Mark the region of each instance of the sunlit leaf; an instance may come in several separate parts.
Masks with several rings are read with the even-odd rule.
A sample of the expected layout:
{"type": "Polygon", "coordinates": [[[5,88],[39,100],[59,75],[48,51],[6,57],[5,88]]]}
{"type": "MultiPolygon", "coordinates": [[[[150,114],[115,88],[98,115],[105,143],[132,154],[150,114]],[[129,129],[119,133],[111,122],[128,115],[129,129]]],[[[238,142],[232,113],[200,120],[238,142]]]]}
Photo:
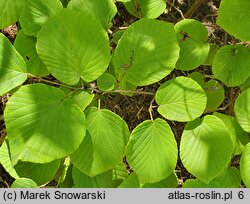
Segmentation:
{"type": "Polygon", "coordinates": [[[68,155],[78,148],[85,135],[86,128],[84,112],[70,99],[64,98],[65,94],[57,88],[42,84],[32,84],[21,87],[17,92],[15,92],[7,103],[4,116],[9,143],[12,162],[14,164],[19,160],[37,163],[47,163],[57,159],[62,158],[68,155]]]}
{"type": "Polygon", "coordinates": [[[131,134],[131,138],[126,148],[126,154],[128,162],[138,176],[142,183],[154,183],[162,180],[167,177],[172,173],[175,168],[177,160],[177,146],[175,138],[173,133],[170,127],[167,122],[159,118],[153,121],[147,120],[140,124],[133,130],[131,134]]]}
{"type": "Polygon", "coordinates": [[[158,89],[155,97],[156,101],[159,106],[158,111],[161,115],[170,120],[183,121],[190,121],[195,119],[200,116],[204,112],[206,105],[207,98],[205,92],[199,84],[190,78],[180,76],[182,77],[177,77],[162,84],[158,89]]]}
{"type": "Polygon", "coordinates": [[[73,85],[77,84],[80,79],[90,82],[96,79],[105,72],[108,66],[110,58],[110,49],[108,36],[98,21],[88,14],[81,13],[77,11],[67,9],[63,9],[58,13],[49,19],[43,26],[38,35],[37,44],[37,50],[40,57],[51,73],[55,77],[66,84],[73,85]]]}
{"type": "Polygon", "coordinates": [[[197,119],[194,121],[188,123],[185,127],[181,138],[180,149],[180,157],[183,164],[186,169],[192,174],[200,180],[206,183],[208,183],[221,173],[225,168],[231,160],[231,156],[233,152],[233,144],[228,130],[225,125],[218,117],[210,115],[206,115],[203,119],[197,119]]]}

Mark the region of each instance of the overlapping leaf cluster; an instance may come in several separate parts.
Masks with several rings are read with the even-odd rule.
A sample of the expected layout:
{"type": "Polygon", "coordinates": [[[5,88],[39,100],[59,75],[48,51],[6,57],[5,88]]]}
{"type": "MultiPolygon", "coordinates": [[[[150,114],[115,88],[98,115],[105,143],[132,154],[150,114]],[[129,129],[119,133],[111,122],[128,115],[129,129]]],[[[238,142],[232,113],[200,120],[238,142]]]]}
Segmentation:
{"type": "MultiPolygon", "coordinates": [[[[0,29],[18,21],[22,28],[18,33],[13,46],[4,35],[0,33],[0,94],[12,93],[4,112],[7,136],[0,149],[0,162],[9,173],[16,180],[12,187],[37,187],[55,179],[60,187],[174,187],[178,185],[175,170],[179,153],[183,165],[195,178],[185,182],[183,187],[240,187],[241,178],[246,186],[250,187],[250,146],[249,142],[250,122],[250,91],[249,84],[250,48],[243,43],[218,47],[208,43],[208,33],[206,27],[199,21],[192,19],[186,19],[174,24],[154,19],[161,15],[167,6],[165,0],[120,0],[131,14],[138,17],[137,21],[129,25],[127,29],[113,34],[114,42],[118,45],[111,54],[109,38],[107,31],[112,25],[112,20],[118,11],[113,0],[73,0],[69,1],[49,0],[2,0],[0,4],[0,29]],[[139,86],[144,86],[156,83],[168,76],[174,69],[183,70],[193,70],[202,65],[210,65],[215,78],[210,80],[196,70],[187,76],[178,76],[161,84],[155,94],[155,100],[158,106],[157,110],[163,118],[150,119],[141,123],[130,133],[126,122],[118,115],[93,103],[96,99],[92,90],[104,91],[121,90],[133,92],[139,86]],[[235,117],[215,112],[224,100],[224,88],[240,86],[242,91],[234,103],[235,117]],[[187,122],[182,134],[179,151],[175,137],[167,120],[187,122]],[[50,74],[63,85],[58,87],[40,83],[28,84],[28,78],[39,78],[50,74]],[[233,156],[241,155],[240,170],[229,166],[233,156]],[[83,88],[97,80],[97,87],[89,87],[90,92],[83,88]],[[133,168],[132,174],[128,175],[125,165],[130,172],[133,168]]],[[[243,42],[250,41],[249,15],[250,2],[246,0],[222,0],[217,23],[226,31],[243,42]]]]}

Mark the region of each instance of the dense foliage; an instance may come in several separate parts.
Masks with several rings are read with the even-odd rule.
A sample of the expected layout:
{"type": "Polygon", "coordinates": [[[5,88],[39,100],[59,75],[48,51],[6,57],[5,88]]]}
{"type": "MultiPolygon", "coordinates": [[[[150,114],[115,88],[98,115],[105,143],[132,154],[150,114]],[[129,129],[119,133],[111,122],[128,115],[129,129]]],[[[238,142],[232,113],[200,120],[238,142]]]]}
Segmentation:
{"type": "Polygon", "coordinates": [[[245,186],[250,187],[250,145],[249,141],[250,125],[250,51],[249,46],[250,34],[250,0],[222,0],[220,5],[217,24],[229,34],[237,39],[234,44],[219,46],[208,43],[208,30],[200,21],[192,19],[183,19],[175,24],[161,20],[156,20],[164,11],[168,3],[164,0],[119,0],[137,20],[129,25],[125,30],[118,30],[111,41],[109,30],[112,26],[112,20],[117,13],[116,3],[112,0],[0,0],[0,29],[2,29],[18,21],[20,29],[13,44],[0,32],[0,96],[11,95],[4,110],[4,119],[7,135],[0,148],[0,163],[15,180],[12,187],[33,187],[44,186],[53,180],[61,187],[177,187],[176,165],[178,158],[193,178],[185,181],[182,187],[240,187],[242,179],[245,186]],[[127,96],[149,94],[153,100],[147,104],[149,111],[149,118],[141,123],[130,132],[129,127],[122,117],[102,106],[101,99],[108,94],[122,94],[127,96]],[[225,98],[225,89],[239,86],[241,91],[234,103],[234,114],[228,115],[217,111],[225,98]],[[178,145],[175,138],[176,134],[171,127],[171,121],[184,122],[185,126],[178,145]],[[209,65],[213,73],[209,77],[198,71],[199,65],[209,65]],[[241,155],[239,169],[231,166],[231,160],[236,155],[241,155]],[[155,93],[144,91],[142,87],[160,83],[155,93]],[[191,71],[189,75],[181,76],[170,75],[174,70],[191,71]],[[160,117],[154,118],[152,114],[152,108],[157,108],[160,117]],[[115,49],[111,50],[111,43],[116,44],[115,49]],[[50,81],[44,76],[50,76],[50,81]]]}

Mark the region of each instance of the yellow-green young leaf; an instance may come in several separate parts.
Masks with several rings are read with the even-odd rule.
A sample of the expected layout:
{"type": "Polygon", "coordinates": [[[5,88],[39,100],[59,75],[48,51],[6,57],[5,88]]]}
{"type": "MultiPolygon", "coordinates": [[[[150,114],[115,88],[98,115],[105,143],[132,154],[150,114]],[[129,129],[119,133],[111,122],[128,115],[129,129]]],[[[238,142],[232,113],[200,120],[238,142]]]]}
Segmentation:
{"type": "Polygon", "coordinates": [[[229,87],[237,86],[240,85],[246,81],[250,76],[250,68],[249,70],[250,62],[250,49],[247,48],[240,44],[235,44],[237,45],[230,45],[224,46],[218,50],[215,56],[212,67],[212,71],[215,77],[220,80],[224,83],[229,87]]]}
{"type": "Polygon", "coordinates": [[[42,26],[49,18],[53,16],[64,7],[62,5],[60,1],[61,0],[27,0],[27,3],[22,12],[20,19],[20,23],[23,30],[25,34],[30,35],[37,36],[37,34],[40,30],[42,26]]]}
{"type": "Polygon", "coordinates": [[[239,124],[236,118],[231,116],[215,112],[214,115],[221,119],[228,129],[233,143],[234,150],[233,155],[240,155],[244,149],[245,145],[249,142],[248,133],[243,130],[239,124]]]}
{"type": "Polygon", "coordinates": [[[31,179],[36,182],[37,185],[40,185],[45,184],[53,180],[54,177],[60,165],[60,160],[56,160],[49,163],[39,164],[41,163],[22,162],[18,162],[16,166],[14,167],[19,176],[31,179]]]}
{"type": "Polygon", "coordinates": [[[93,106],[87,113],[87,134],[85,138],[79,147],[71,156],[71,160],[75,167],[77,167],[81,171],[89,176],[95,176],[106,171],[111,169],[117,164],[121,162],[124,154],[125,146],[127,142],[129,135],[129,131],[127,125],[124,120],[114,113],[108,110],[104,109],[99,110],[93,106]]]}
{"type": "Polygon", "coordinates": [[[178,69],[185,70],[191,70],[196,68],[205,62],[208,56],[209,51],[210,47],[208,41],[207,43],[208,37],[208,32],[205,26],[200,22],[196,20],[192,19],[187,19],[180,21],[174,26],[180,48],[180,56],[176,64],[176,68],[178,69]]]}
{"type": "Polygon", "coordinates": [[[240,171],[241,177],[243,181],[247,188],[248,187],[249,189],[250,185],[250,158],[249,160],[250,156],[250,143],[249,143],[246,145],[240,160],[240,171]]]}
{"type": "Polygon", "coordinates": [[[29,36],[25,34],[24,34],[23,30],[20,30],[17,35],[14,42],[14,45],[17,51],[21,54],[23,58],[26,62],[27,66],[27,72],[34,75],[40,76],[44,76],[49,74],[49,72],[44,64],[41,60],[37,53],[36,48],[36,38],[33,36],[29,36]]]}
{"type": "Polygon", "coordinates": [[[104,29],[107,29],[111,27],[112,26],[112,22],[111,22],[115,15],[116,15],[117,11],[116,5],[115,5],[113,0],[71,0],[69,3],[67,8],[73,9],[79,11],[90,14],[100,21],[104,29]]]}
{"type": "Polygon", "coordinates": [[[15,49],[11,44],[7,38],[1,33],[0,34],[0,95],[2,95],[16,87],[22,84],[27,78],[26,70],[26,66],[25,62],[22,57],[15,49]]]}
{"type": "Polygon", "coordinates": [[[162,116],[170,120],[174,120],[183,122],[187,121],[191,121],[202,115],[206,107],[206,102],[207,100],[205,92],[202,88],[197,82],[190,78],[180,76],[182,77],[177,77],[171,80],[167,81],[159,87],[156,93],[156,98],[155,96],[156,101],[159,106],[158,111],[162,116]]]}
{"type": "Polygon", "coordinates": [[[10,176],[16,179],[20,178],[19,177],[19,176],[13,167],[11,162],[11,158],[10,158],[8,146],[6,141],[8,140],[5,140],[2,144],[0,148],[0,163],[8,173],[10,176]]]}
{"type": "Polygon", "coordinates": [[[160,16],[164,11],[166,7],[166,1],[164,0],[129,0],[131,1],[126,0],[121,1],[123,2],[127,10],[133,15],[139,18],[156,18],[160,16]]]}
{"type": "Polygon", "coordinates": [[[53,76],[65,83],[71,85],[77,84],[80,79],[90,82],[96,79],[106,71],[110,60],[110,49],[108,35],[97,20],[91,16],[91,15],[68,9],[63,9],[48,20],[43,26],[37,37],[37,48],[38,54],[53,76]]]}
{"type": "Polygon", "coordinates": [[[91,177],[85,174],[75,167],[73,167],[72,174],[73,179],[75,188],[109,188],[116,187],[112,185],[112,170],[109,170],[94,177],[91,177]]]}
{"type": "Polygon", "coordinates": [[[142,185],[142,188],[176,188],[178,185],[178,178],[176,174],[175,173],[171,173],[167,178],[161,181],[154,183],[147,183],[142,185]]]}
{"type": "Polygon", "coordinates": [[[11,188],[38,188],[37,184],[32,180],[27,178],[21,178],[17,179],[12,183],[11,188]]]}
{"type": "Polygon", "coordinates": [[[0,29],[4,28],[16,22],[20,16],[23,8],[25,6],[26,2],[26,0],[1,0],[0,3],[0,29]]]}
{"type": "Polygon", "coordinates": [[[162,180],[168,177],[172,173],[175,168],[177,161],[177,144],[172,131],[170,127],[167,122],[159,118],[153,121],[147,120],[140,124],[132,131],[131,138],[126,148],[126,152],[127,160],[129,164],[135,172],[142,183],[154,183],[162,180]]]}
{"type": "Polygon", "coordinates": [[[130,25],[124,33],[119,41],[112,58],[112,62],[116,76],[116,77],[119,82],[123,81],[127,81],[132,84],[136,86],[140,86],[152,84],[162,79],[170,73],[174,68],[177,60],[179,56],[179,48],[174,29],[173,25],[169,23],[157,20],[151,19],[142,19],[130,25]]]}
{"type": "Polygon", "coordinates": [[[250,132],[250,97],[250,88],[247,89],[239,95],[235,102],[235,104],[234,111],[237,119],[240,125],[246,132],[250,132]]]}
{"type": "Polygon", "coordinates": [[[250,23],[249,25],[250,19],[250,12],[249,14],[250,6],[250,1],[248,0],[236,0],[238,1],[232,0],[222,0],[220,4],[217,22],[215,22],[225,30],[225,31],[234,36],[242,41],[249,41],[250,39],[249,31],[250,29],[250,23]]]}
{"type": "Polygon", "coordinates": [[[206,183],[208,183],[214,179],[217,176],[222,173],[230,161],[233,151],[233,144],[228,130],[225,125],[218,117],[210,115],[206,115],[203,119],[197,119],[194,121],[187,123],[185,127],[181,138],[180,149],[180,157],[183,164],[186,169],[192,174],[200,180],[206,183]]]}
{"type": "Polygon", "coordinates": [[[75,151],[81,143],[86,133],[86,125],[85,116],[81,109],[70,99],[65,98],[65,94],[58,88],[42,84],[33,84],[21,87],[18,91],[13,94],[7,103],[4,115],[6,130],[8,135],[9,145],[12,162],[14,165],[19,160],[37,163],[47,163],[64,157],[75,151]]]}
{"type": "Polygon", "coordinates": [[[226,168],[220,175],[213,180],[219,183],[219,187],[222,188],[239,188],[241,183],[241,179],[240,172],[237,168],[233,167],[229,167],[231,168],[226,168]]]}

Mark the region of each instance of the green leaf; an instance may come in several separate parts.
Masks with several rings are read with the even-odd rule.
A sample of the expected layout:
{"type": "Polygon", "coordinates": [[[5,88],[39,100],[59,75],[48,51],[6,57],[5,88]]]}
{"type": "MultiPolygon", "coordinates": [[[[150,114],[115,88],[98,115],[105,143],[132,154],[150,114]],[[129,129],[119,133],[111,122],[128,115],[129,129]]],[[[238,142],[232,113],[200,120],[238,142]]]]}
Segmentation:
{"type": "Polygon", "coordinates": [[[89,94],[88,92],[82,91],[77,91],[72,97],[72,98],[77,105],[84,111],[85,110],[87,106],[89,106],[93,99],[94,99],[95,95],[93,94],[89,94]]]}
{"type": "Polygon", "coordinates": [[[71,160],[75,167],[77,167],[81,171],[89,176],[95,176],[108,170],[113,168],[117,164],[121,161],[124,154],[124,150],[129,136],[129,131],[127,125],[124,120],[114,113],[108,110],[104,109],[99,110],[93,106],[87,113],[87,134],[85,138],[80,146],[71,156],[71,160]]]}
{"type": "Polygon", "coordinates": [[[21,178],[17,179],[12,183],[11,188],[38,188],[37,184],[32,180],[27,178],[21,178]]]}
{"type": "Polygon", "coordinates": [[[24,8],[20,17],[20,23],[23,30],[25,34],[30,35],[37,36],[37,34],[41,29],[42,25],[51,17],[53,16],[63,8],[62,4],[61,4],[60,0],[42,0],[44,1],[38,0],[27,0],[27,4],[24,8]]]}
{"type": "Polygon", "coordinates": [[[112,37],[113,42],[117,45],[123,34],[124,34],[125,30],[120,30],[116,31],[113,35],[113,39],[112,37]]]}
{"type": "Polygon", "coordinates": [[[191,121],[195,119],[200,116],[204,112],[206,105],[206,95],[204,91],[199,84],[190,78],[180,76],[182,77],[177,77],[171,80],[167,81],[158,88],[155,98],[157,103],[159,106],[157,110],[164,117],[170,120],[182,121],[183,122],[187,121],[191,121]]]}
{"type": "Polygon", "coordinates": [[[248,88],[238,96],[235,102],[234,111],[237,119],[240,125],[246,132],[250,132],[250,96],[250,88],[248,88]]]}
{"type": "Polygon", "coordinates": [[[23,58],[26,62],[27,66],[27,72],[33,74],[33,75],[42,76],[48,75],[49,73],[46,67],[39,57],[36,50],[36,41],[37,41],[35,37],[24,34],[23,30],[20,30],[17,35],[14,42],[14,45],[17,51],[21,54],[23,58]]]}
{"type": "Polygon", "coordinates": [[[113,0],[71,0],[69,3],[67,8],[73,9],[79,11],[90,14],[100,21],[104,29],[109,29],[112,25],[112,23],[111,22],[115,15],[116,15],[117,11],[116,5],[115,5],[113,0]]]}
{"type": "Polygon", "coordinates": [[[126,148],[126,152],[127,160],[130,165],[138,176],[142,183],[154,183],[164,179],[172,173],[175,168],[177,161],[177,144],[172,131],[170,127],[167,122],[159,118],[153,121],[147,120],[140,124],[133,130],[131,134],[131,138],[126,148]]]}
{"type": "Polygon", "coordinates": [[[1,33],[0,34],[0,95],[2,95],[16,87],[22,84],[27,78],[26,69],[26,65],[24,60],[11,44],[7,38],[1,33]]]}
{"type": "Polygon", "coordinates": [[[240,172],[237,168],[233,167],[229,167],[231,168],[226,168],[219,176],[214,179],[214,181],[218,182],[220,188],[239,188],[241,183],[241,179],[240,172]]]}
{"type": "Polygon", "coordinates": [[[174,26],[180,48],[180,55],[178,60],[176,64],[176,68],[178,69],[185,70],[191,70],[196,68],[205,62],[208,56],[209,51],[210,47],[207,41],[208,39],[208,32],[205,26],[200,22],[196,20],[192,19],[187,19],[180,21],[174,26]]]}
{"type": "Polygon", "coordinates": [[[60,165],[60,160],[56,160],[49,163],[40,164],[36,163],[24,162],[18,162],[16,166],[14,167],[19,176],[31,179],[36,182],[37,185],[40,185],[45,184],[52,180],[56,173],[56,172],[60,165]]]}
{"type": "Polygon", "coordinates": [[[4,116],[9,143],[12,162],[14,165],[19,160],[37,163],[47,163],[64,157],[76,150],[84,138],[86,129],[85,124],[85,118],[84,114],[78,106],[70,99],[65,98],[65,94],[57,88],[42,84],[34,84],[21,87],[18,91],[14,93],[7,103],[4,116]]]}
{"type": "Polygon", "coordinates": [[[205,81],[205,77],[202,73],[198,72],[194,72],[190,73],[187,77],[188,77],[192,79],[197,82],[200,86],[203,86],[205,81]]]}
{"type": "Polygon", "coordinates": [[[11,158],[10,158],[8,146],[6,140],[2,143],[2,144],[0,148],[0,163],[8,173],[10,176],[16,179],[20,178],[19,177],[19,176],[13,167],[11,162],[11,158]]]}
{"type": "Polygon", "coordinates": [[[100,76],[97,80],[97,85],[100,90],[105,91],[109,91],[114,89],[114,85],[116,80],[114,76],[108,73],[104,73],[104,74],[100,76]]]}
{"type": "Polygon", "coordinates": [[[98,175],[94,177],[90,177],[87,175],[83,173],[75,167],[73,167],[72,175],[73,177],[74,185],[75,183],[74,188],[110,188],[114,187],[112,184],[112,170],[107,171],[98,175]]]}
{"type": "Polygon", "coordinates": [[[139,18],[156,18],[160,16],[164,11],[166,7],[166,1],[164,0],[131,0],[129,1],[123,1],[126,8],[131,14],[139,18]]]}
{"type": "Polygon", "coordinates": [[[208,82],[204,82],[204,85],[202,87],[204,88],[207,98],[207,102],[206,111],[212,111],[217,109],[221,104],[224,101],[225,97],[224,93],[224,89],[218,81],[214,80],[209,80],[208,82]]]}
{"type": "Polygon", "coordinates": [[[119,42],[113,55],[112,62],[116,74],[116,78],[120,81],[125,80],[136,86],[142,86],[152,84],[164,78],[173,70],[179,55],[179,48],[174,30],[173,25],[169,23],[157,20],[149,19],[142,19],[130,25],[124,33],[119,41],[119,42]]]}
{"type": "Polygon", "coordinates": [[[221,119],[225,125],[228,129],[233,143],[234,151],[233,155],[240,155],[244,149],[245,145],[249,142],[248,133],[243,130],[239,124],[236,118],[231,116],[215,112],[214,115],[221,119]]]}
{"type": "Polygon", "coordinates": [[[186,180],[182,187],[183,188],[219,188],[220,186],[218,182],[214,181],[209,182],[208,184],[203,182],[198,179],[190,179],[186,180]]]}
{"type": "Polygon", "coordinates": [[[210,48],[206,61],[202,64],[204,65],[211,66],[213,65],[213,61],[216,54],[220,47],[218,45],[214,44],[210,44],[210,48]]]}
{"type": "Polygon", "coordinates": [[[236,0],[238,1],[232,0],[222,0],[220,4],[218,16],[217,21],[216,23],[224,29],[225,31],[239,39],[243,41],[249,41],[250,37],[249,33],[250,27],[249,20],[250,22],[250,12],[249,14],[250,6],[250,2],[247,0],[236,0]]]}
{"type": "Polygon", "coordinates": [[[247,188],[248,187],[249,189],[250,185],[250,159],[249,161],[250,153],[250,143],[249,143],[246,145],[240,160],[240,171],[241,177],[243,181],[247,188]]]}
{"type": "Polygon", "coordinates": [[[237,45],[228,45],[224,46],[218,50],[216,54],[213,62],[212,71],[215,77],[220,80],[224,83],[229,87],[237,86],[245,82],[250,76],[250,68],[249,70],[250,62],[250,49],[247,48],[240,44],[235,44],[237,45]]]}
{"type": "Polygon", "coordinates": [[[204,90],[206,94],[207,99],[207,103],[205,112],[208,111],[212,111],[217,109],[225,99],[224,90],[223,86],[217,81],[212,79],[213,80],[205,81],[204,75],[198,72],[193,72],[187,76],[190,78],[191,78],[197,82],[204,90]]]}
{"type": "Polygon", "coordinates": [[[178,178],[175,173],[171,173],[167,178],[161,181],[154,183],[147,183],[142,186],[142,188],[176,188],[178,185],[178,178]]]}
{"type": "Polygon", "coordinates": [[[17,0],[19,1],[13,0],[1,0],[0,3],[0,29],[4,28],[16,22],[20,16],[23,8],[25,6],[26,2],[26,0],[17,0]]]}
{"type": "Polygon", "coordinates": [[[225,125],[220,119],[215,116],[207,115],[202,120],[198,119],[194,121],[188,123],[185,127],[181,138],[180,149],[180,157],[183,164],[186,169],[192,174],[200,180],[206,183],[208,183],[221,173],[229,163],[233,152],[233,144],[231,140],[230,134],[225,125]]]}
{"type": "Polygon", "coordinates": [[[113,180],[117,180],[117,181],[121,180],[122,181],[126,179],[129,175],[128,170],[127,172],[126,167],[124,163],[122,162],[118,164],[113,168],[113,180]]]}
{"type": "Polygon", "coordinates": [[[105,72],[108,66],[110,58],[110,51],[108,35],[104,30],[99,22],[90,15],[67,9],[63,9],[58,13],[49,19],[43,26],[38,35],[37,44],[37,50],[39,55],[53,76],[66,84],[73,85],[77,84],[80,79],[90,82],[96,79],[105,72]]]}
{"type": "Polygon", "coordinates": [[[135,174],[137,173],[133,173],[127,177],[118,187],[119,188],[140,188],[140,182],[137,175],[135,174]]]}

